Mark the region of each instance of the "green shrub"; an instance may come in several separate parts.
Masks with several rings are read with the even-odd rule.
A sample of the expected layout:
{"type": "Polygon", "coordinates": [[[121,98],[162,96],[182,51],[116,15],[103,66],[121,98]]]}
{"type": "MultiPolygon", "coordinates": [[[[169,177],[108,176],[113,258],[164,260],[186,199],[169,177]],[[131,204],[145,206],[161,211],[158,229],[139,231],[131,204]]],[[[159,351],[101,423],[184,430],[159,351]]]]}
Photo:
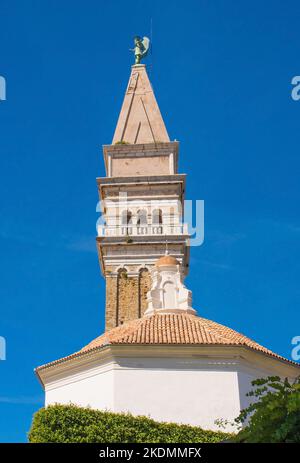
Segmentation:
{"type": "Polygon", "coordinates": [[[300,443],[300,376],[291,384],[287,379],[283,380],[276,376],[271,376],[266,378],[256,380],[251,383],[257,388],[246,395],[256,398],[256,402],[252,403],[248,408],[242,411],[240,415],[235,421],[239,424],[247,424],[234,439],[233,441],[251,443],[300,443]]]}
{"type": "Polygon", "coordinates": [[[221,432],[205,431],[198,427],[168,423],[160,423],[143,416],[135,417],[129,414],[121,414],[84,408],[73,405],[54,405],[39,410],[34,416],[32,425],[29,434],[29,441],[33,443],[110,443],[193,443],[218,442],[227,439],[230,435],[221,432]]]}

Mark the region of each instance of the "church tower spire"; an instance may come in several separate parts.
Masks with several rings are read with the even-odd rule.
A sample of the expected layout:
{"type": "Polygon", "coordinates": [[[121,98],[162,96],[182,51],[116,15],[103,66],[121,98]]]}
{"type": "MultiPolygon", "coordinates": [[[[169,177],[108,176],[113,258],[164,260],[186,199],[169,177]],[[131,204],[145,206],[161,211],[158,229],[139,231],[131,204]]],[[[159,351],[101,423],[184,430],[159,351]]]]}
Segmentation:
{"type": "Polygon", "coordinates": [[[187,273],[189,261],[188,233],[187,225],[183,223],[183,207],[185,187],[185,175],[177,172],[179,143],[170,140],[144,65],[138,64],[132,66],[129,82],[111,145],[104,145],[103,150],[106,172],[106,176],[97,180],[104,221],[98,228],[97,245],[101,270],[106,282],[106,330],[111,329],[128,321],[143,316],[147,307],[147,292],[151,289],[152,283],[151,271],[159,258],[165,254],[166,244],[170,254],[180,262],[183,274],[187,273]]]}
{"type": "Polygon", "coordinates": [[[162,117],[149,79],[147,74],[145,65],[140,64],[133,65],[122,107],[112,142],[114,144],[119,142],[123,143],[138,144],[162,142],[170,142],[169,137],[162,117]]]}
{"type": "MultiPolygon", "coordinates": [[[[106,176],[97,179],[103,221],[98,221],[97,245],[101,270],[106,282],[106,331],[77,352],[41,366],[35,370],[45,390],[45,407],[56,404],[72,404],[98,410],[109,410],[114,413],[130,413],[134,416],[148,416],[157,421],[179,423],[219,431],[217,423],[221,416],[225,423],[231,423],[250,403],[246,395],[254,381],[263,373],[267,376],[277,376],[294,380],[299,376],[299,365],[276,354],[243,335],[223,325],[198,316],[192,305],[192,293],[183,283],[189,267],[189,237],[187,227],[182,220],[185,189],[185,175],[177,173],[178,143],[170,141],[144,66],[139,64],[149,48],[149,39],[136,36],[134,50],[135,60],[112,144],[103,146],[106,176]]],[[[229,424],[226,432],[238,431],[229,424]]]]}

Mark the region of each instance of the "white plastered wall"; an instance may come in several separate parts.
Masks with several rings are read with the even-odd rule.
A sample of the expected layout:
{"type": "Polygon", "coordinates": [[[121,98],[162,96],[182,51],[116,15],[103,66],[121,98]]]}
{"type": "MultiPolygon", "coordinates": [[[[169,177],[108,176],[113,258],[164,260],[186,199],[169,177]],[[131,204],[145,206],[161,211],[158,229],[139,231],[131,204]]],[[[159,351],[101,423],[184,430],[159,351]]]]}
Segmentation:
{"type": "MultiPolygon", "coordinates": [[[[158,421],[183,423],[193,425],[198,425],[205,429],[220,430],[214,420],[224,419],[232,422],[249,403],[246,393],[251,389],[251,380],[276,374],[272,368],[262,366],[258,367],[242,358],[193,358],[193,356],[185,358],[163,357],[128,357],[124,355],[116,358],[102,366],[82,367],[75,373],[64,373],[60,379],[48,381],[45,388],[46,394],[46,405],[57,403],[67,404],[72,403],[82,406],[117,412],[129,412],[135,415],[141,415],[148,416],[158,421]]],[[[232,432],[233,428],[229,424],[225,430],[232,432]]]]}
{"type": "Polygon", "coordinates": [[[114,371],[112,365],[107,365],[103,367],[87,369],[75,374],[70,374],[64,378],[59,380],[53,381],[46,385],[45,390],[45,406],[57,403],[62,404],[75,404],[79,406],[86,407],[90,406],[92,408],[104,410],[114,410],[114,371]]]}

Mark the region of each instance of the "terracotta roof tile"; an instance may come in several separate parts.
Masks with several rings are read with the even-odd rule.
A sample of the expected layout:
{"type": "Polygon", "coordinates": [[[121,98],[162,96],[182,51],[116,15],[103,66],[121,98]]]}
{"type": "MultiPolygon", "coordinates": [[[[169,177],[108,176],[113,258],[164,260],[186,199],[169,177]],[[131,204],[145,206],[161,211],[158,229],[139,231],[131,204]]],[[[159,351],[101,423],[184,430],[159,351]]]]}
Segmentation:
{"type": "Polygon", "coordinates": [[[292,362],[274,353],[270,350],[260,345],[249,338],[225,326],[210,320],[194,315],[183,313],[185,314],[155,314],[150,316],[146,316],[126,323],[108,331],[92,341],[86,346],[76,353],[62,359],[47,364],[38,368],[37,370],[42,369],[73,358],[103,347],[107,345],[172,345],[201,345],[205,346],[212,345],[216,346],[220,345],[227,346],[243,346],[266,354],[273,357],[298,365],[296,362],[292,362]]]}

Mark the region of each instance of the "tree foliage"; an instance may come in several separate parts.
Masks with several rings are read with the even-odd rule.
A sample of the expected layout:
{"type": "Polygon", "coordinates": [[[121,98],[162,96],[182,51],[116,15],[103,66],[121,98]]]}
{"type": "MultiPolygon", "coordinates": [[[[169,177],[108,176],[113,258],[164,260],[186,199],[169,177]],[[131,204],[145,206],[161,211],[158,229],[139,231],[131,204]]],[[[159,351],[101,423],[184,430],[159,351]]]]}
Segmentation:
{"type": "Polygon", "coordinates": [[[250,443],[266,443],[295,442],[300,443],[300,376],[292,384],[288,379],[282,380],[277,376],[270,376],[266,378],[253,381],[252,385],[257,387],[246,395],[255,399],[249,407],[242,411],[238,418],[235,420],[237,424],[245,426],[235,439],[235,441],[250,443]]]}
{"type": "Polygon", "coordinates": [[[39,410],[34,416],[32,425],[29,434],[29,441],[33,443],[134,443],[191,443],[218,442],[227,439],[230,435],[220,432],[207,431],[200,428],[186,425],[182,425],[171,423],[160,423],[143,416],[135,417],[129,414],[120,414],[86,408],[82,408],[74,405],[54,405],[39,410]]]}

